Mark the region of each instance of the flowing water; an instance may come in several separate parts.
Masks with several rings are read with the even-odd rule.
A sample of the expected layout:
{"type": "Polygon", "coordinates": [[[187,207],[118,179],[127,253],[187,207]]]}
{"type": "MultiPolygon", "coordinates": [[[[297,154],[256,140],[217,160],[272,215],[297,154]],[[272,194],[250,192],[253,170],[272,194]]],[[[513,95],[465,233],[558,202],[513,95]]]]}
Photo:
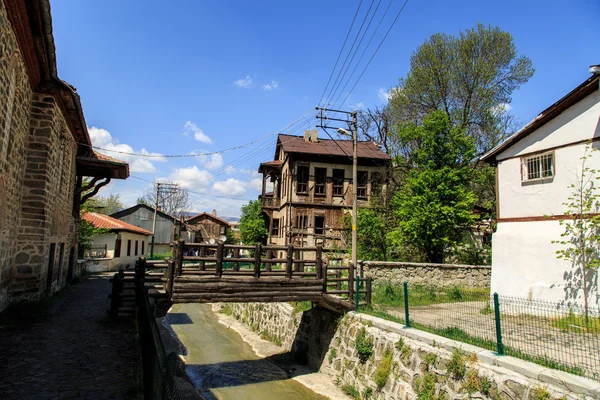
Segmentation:
{"type": "Polygon", "coordinates": [[[287,400],[302,399],[317,400],[326,399],[288,377],[287,373],[270,361],[257,356],[250,345],[245,342],[237,332],[222,325],[208,304],[176,304],[166,317],[178,338],[187,349],[186,362],[186,372],[202,395],[208,399],[234,399],[287,400]]]}

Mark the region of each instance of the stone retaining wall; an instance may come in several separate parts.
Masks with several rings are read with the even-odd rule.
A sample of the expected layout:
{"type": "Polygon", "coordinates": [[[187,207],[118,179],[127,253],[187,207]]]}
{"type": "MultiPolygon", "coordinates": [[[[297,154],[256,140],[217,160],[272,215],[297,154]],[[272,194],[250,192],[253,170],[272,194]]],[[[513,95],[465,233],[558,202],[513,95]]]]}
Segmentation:
{"type": "Polygon", "coordinates": [[[453,287],[453,286],[477,288],[490,287],[491,271],[491,266],[479,266],[455,264],[444,264],[422,263],[365,261],[365,262],[359,262],[359,267],[363,269],[365,276],[373,278],[375,285],[382,283],[386,283],[401,284],[405,281],[413,285],[423,285],[445,287],[453,287]]]}
{"type": "Polygon", "coordinates": [[[469,398],[496,399],[600,399],[600,383],[547,368],[508,356],[498,357],[493,352],[414,329],[407,329],[402,325],[366,315],[350,313],[343,317],[330,311],[319,308],[314,308],[303,313],[295,313],[289,304],[274,303],[264,304],[227,304],[237,319],[250,326],[264,337],[280,343],[286,349],[294,354],[299,362],[303,362],[322,373],[329,375],[340,386],[350,390],[354,389],[364,398],[392,400],[409,399],[465,399],[469,398]],[[364,342],[372,345],[372,354],[361,362],[356,344],[360,332],[364,332],[364,342]],[[389,369],[383,368],[387,364],[389,369]]]}

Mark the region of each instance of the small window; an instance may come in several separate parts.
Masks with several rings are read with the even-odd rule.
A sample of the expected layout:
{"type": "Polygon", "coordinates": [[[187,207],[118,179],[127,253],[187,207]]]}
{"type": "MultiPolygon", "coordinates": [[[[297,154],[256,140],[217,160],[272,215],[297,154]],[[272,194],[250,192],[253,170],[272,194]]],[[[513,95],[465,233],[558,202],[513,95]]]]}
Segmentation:
{"type": "Polygon", "coordinates": [[[325,189],[326,187],[326,179],[327,169],[325,168],[315,168],[315,195],[319,195],[324,196],[326,193],[325,189]]]}
{"type": "Polygon", "coordinates": [[[315,216],[314,231],[315,235],[323,235],[324,233],[324,223],[325,217],[323,216],[315,216]]]}
{"type": "Polygon", "coordinates": [[[333,195],[336,196],[342,196],[343,194],[343,189],[345,176],[345,171],[342,169],[334,169],[333,172],[333,195]]]}
{"type": "Polygon", "coordinates": [[[225,234],[225,228],[224,226],[220,226],[219,231],[220,234],[223,235],[225,234]]]}
{"type": "Polygon", "coordinates": [[[368,171],[358,171],[357,174],[358,181],[357,188],[357,197],[360,198],[367,198],[368,171]]]}
{"type": "Polygon", "coordinates": [[[141,255],[143,256],[145,253],[145,241],[146,240],[142,241],[141,246],[141,255]]]}
{"type": "Polygon", "coordinates": [[[302,230],[307,229],[307,225],[308,219],[307,215],[296,215],[296,228],[302,230]]]}
{"type": "Polygon", "coordinates": [[[138,240],[135,241],[135,246],[134,255],[137,256],[138,254],[138,240]]]}
{"type": "Polygon", "coordinates": [[[271,236],[274,237],[279,237],[279,231],[280,233],[279,226],[279,219],[273,219],[272,223],[272,227],[271,236]]]}
{"type": "Polygon", "coordinates": [[[551,178],[554,176],[554,153],[551,152],[534,156],[522,158],[522,164],[521,169],[522,177],[522,181],[530,181],[551,178]]]}
{"type": "Polygon", "coordinates": [[[131,240],[128,240],[127,245],[127,256],[131,256],[131,240]]]}
{"type": "Polygon", "coordinates": [[[309,173],[309,167],[307,166],[298,166],[297,169],[298,170],[297,177],[297,193],[300,194],[307,194],[308,189],[309,173]]]}

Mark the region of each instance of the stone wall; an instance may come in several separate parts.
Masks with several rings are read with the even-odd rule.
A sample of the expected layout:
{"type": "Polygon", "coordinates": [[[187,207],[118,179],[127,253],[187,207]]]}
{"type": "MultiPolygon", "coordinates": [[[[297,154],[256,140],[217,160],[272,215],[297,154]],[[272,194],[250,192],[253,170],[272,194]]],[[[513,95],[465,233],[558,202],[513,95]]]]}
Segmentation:
{"type": "Polygon", "coordinates": [[[359,262],[359,266],[364,269],[364,276],[373,278],[375,285],[383,283],[401,284],[406,281],[411,285],[421,285],[445,287],[451,287],[455,286],[464,287],[490,287],[491,271],[491,266],[478,266],[454,264],[413,263],[401,262],[389,262],[366,261],[359,262]]]}
{"type": "Polygon", "coordinates": [[[600,399],[600,384],[559,371],[553,370],[508,356],[498,357],[493,352],[414,329],[407,329],[402,325],[366,315],[350,313],[343,317],[330,311],[319,308],[314,308],[301,314],[295,313],[289,304],[273,303],[263,304],[227,304],[237,319],[252,327],[265,338],[278,342],[286,349],[294,354],[299,362],[305,363],[322,373],[329,375],[338,385],[347,390],[355,390],[363,398],[394,400],[407,399],[465,399],[469,398],[492,399],[600,399]],[[363,339],[363,348],[368,349],[372,345],[371,355],[363,351],[364,360],[360,356],[356,346],[360,335],[363,339]]]}

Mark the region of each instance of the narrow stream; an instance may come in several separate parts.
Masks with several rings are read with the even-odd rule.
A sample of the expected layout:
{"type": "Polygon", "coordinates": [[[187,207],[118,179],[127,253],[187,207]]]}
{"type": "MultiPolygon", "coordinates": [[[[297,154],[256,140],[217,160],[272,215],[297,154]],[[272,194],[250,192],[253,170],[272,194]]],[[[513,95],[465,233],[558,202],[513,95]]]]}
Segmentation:
{"type": "Polygon", "coordinates": [[[178,338],[187,349],[186,362],[186,371],[202,395],[208,399],[238,399],[284,400],[302,399],[317,400],[326,399],[293,380],[288,378],[287,373],[270,361],[257,356],[250,345],[245,342],[237,332],[222,325],[208,304],[176,304],[168,314],[167,319],[178,338]]]}

